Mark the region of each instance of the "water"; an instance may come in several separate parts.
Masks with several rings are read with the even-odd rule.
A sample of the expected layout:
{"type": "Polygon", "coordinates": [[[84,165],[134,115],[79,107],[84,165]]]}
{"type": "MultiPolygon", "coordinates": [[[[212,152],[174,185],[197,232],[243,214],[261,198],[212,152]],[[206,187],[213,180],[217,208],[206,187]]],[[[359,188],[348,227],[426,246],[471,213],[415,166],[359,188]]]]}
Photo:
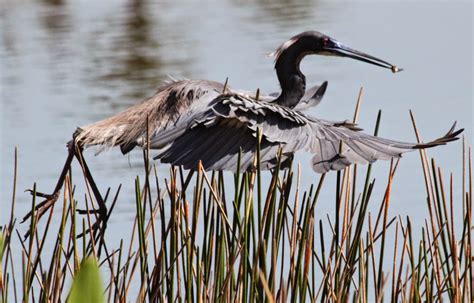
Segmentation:
{"type": "MultiPolygon", "coordinates": [[[[1,5],[0,72],[0,171],[1,225],[7,221],[12,184],[14,146],[19,148],[17,211],[18,217],[27,212],[31,198],[22,191],[37,182],[38,189],[47,192],[53,188],[66,156],[65,144],[76,127],[111,115],[152,94],[167,75],[224,81],[227,76],[233,87],[252,90],[258,87],[266,91],[278,91],[278,83],[274,74],[272,59],[265,56],[291,36],[305,30],[319,30],[354,48],[367,52],[405,68],[404,72],[395,75],[383,69],[350,60],[315,56],[305,58],[301,66],[310,86],[328,79],[329,87],[322,104],[311,111],[311,115],[336,120],[351,119],[360,86],[365,88],[360,126],[371,132],[379,108],[383,111],[380,135],[390,138],[411,141],[415,139],[408,113],[409,108],[414,111],[423,139],[436,138],[445,132],[455,120],[464,128],[467,141],[472,143],[473,123],[473,2],[366,2],[260,1],[245,3],[238,1],[200,1],[183,4],[172,2],[14,1],[4,0],[1,5]]],[[[125,236],[134,219],[133,181],[136,175],[143,175],[141,152],[137,150],[125,158],[116,149],[94,157],[94,151],[85,154],[101,191],[123,183],[124,189],[108,228],[125,233],[111,233],[107,236],[116,241],[125,236]]],[[[402,159],[394,184],[391,214],[423,219],[427,216],[419,157],[415,152],[402,159]]],[[[430,151],[440,165],[458,174],[454,182],[460,182],[461,144],[456,143],[430,151]]],[[[297,159],[305,169],[302,174],[302,186],[307,186],[320,178],[308,168],[309,155],[300,154],[297,159]]],[[[374,167],[374,177],[379,179],[375,194],[379,197],[386,179],[388,163],[379,162],[374,167]]],[[[334,208],[332,192],[327,191],[318,205],[321,218],[334,208]]],[[[158,167],[162,177],[167,174],[168,167],[164,165],[158,167]]],[[[328,182],[334,184],[335,174],[330,174],[328,182]]],[[[20,232],[27,228],[19,225],[20,232]]]]}

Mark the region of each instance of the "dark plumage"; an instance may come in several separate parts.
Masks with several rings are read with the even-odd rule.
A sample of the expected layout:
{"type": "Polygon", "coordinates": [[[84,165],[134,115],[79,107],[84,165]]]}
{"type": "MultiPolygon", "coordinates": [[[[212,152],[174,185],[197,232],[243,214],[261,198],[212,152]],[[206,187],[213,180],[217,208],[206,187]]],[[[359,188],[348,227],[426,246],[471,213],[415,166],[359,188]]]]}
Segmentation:
{"type": "MultiPolygon", "coordinates": [[[[174,80],[164,85],[150,98],[129,108],[114,116],[77,129],[68,145],[69,153],[53,193],[48,195],[36,192],[37,196],[46,198],[34,208],[39,218],[56,202],[73,159],[78,157],[86,178],[99,205],[99,218],[92,228],[106,227],[108,215],[105,203],[82,156],[82,150],[90,146],[105,148],[119,146],[124,155],[137,146],[145,147],[148,141],[151,149],[159,149],[157,157],[163,162],[183,166],[188,169],[197,169],[200,160],[206,170],[237,170],[238,154],[241,153],[241,171],[254,169],[258,133],[261,129],[261,168],[270,169],[278,163],[277,155],[281,149],[282,165],[287,165],[297,150],[305,150],[313,154],[312,167],[317,172],[326,172],[330,170],[339,170],[354,163],[371,163],[379,159],[389,159],[411,150],[445,144],[456,139],[462,130],[455,130],[454,125],[445,136],[426,144],[404,143],[376,137],[362,133],[355,125],[347,122],[331,122],[306,115],[302,110],[315,106],[321,101],[327,86],[327,81],[306,91],[306,80],[298,66],[305,55],[314,54],[347,57],[390,69],[393,73],[402,70],[377,58],[346,47],[335,40],[318,32],[311,31],[299,34],[281,45],[275,52],[275,67],[281,90],[280,94],[261,95],[258,101],[253,93],[232,89],[220,83],[203,80],[174,80]]],[[[24,216],[26,221],[33,211],[24,216]]]]}
{"type": "Polygon", "coordinates": [[[394,141],[371,136],[363,133],[351,123],[326,121],[309,116],[300,111],[316,105],[321,101],[327,86],[327,81],[306,91],[306,80],[299,67],[302,58],[309,54],[317,54],[348,57],[398,71],[396,67],[384,61],[344,46],[335,40],[318,32],[300,33],[281,45],[274,53],[276,71],[282,90],[280,94],[263,95],[257,101],[252,93],[232,89],[216,82],[201,80],[173,80],[162,87],[150,98],[110,118],[80,128],[75,137],[76,142],[83,147],[98,145],[104,147],[120,146],[123,153],[127,153],[136,146],[145,146],[148,119],[150,133],[150,148],[161,150],[155,158],[174,165],[182,165],[188,169],[195,169],[201,159],[205,170],[237,170],[237,155],[242,151],[241,170],[252,169],[257,140],[257,129],[262,131],[262,167],[267,170],[275,165],[278,149],[282,148],[283,158],[291,157],[297,150],[305,150],[313,154],[313,169],[317,172],[326,172],[330,170],[339,170],[353,163],[371,163],[379,159],[390,159],[410,150],[443,144],[456,139],[461,130],[455,131],[454,127],[444,137],[424,145],[394,141]]]}

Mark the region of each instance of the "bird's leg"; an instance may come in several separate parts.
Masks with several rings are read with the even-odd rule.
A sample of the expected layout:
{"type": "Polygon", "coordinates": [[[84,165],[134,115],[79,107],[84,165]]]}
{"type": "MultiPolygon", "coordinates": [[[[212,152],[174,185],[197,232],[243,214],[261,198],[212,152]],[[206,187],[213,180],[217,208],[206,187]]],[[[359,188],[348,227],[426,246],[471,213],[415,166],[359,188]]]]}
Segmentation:
{"type": "Polygon", "coordinates": [[[23,218],[22,222],[24,222],[31,216],[36,213],[39,219],[45,214],[47,210],[51,208],[58,199],[60,191],[64,183],[67,174],[70,169],[72,161],[75,155],[73,146],[70,146],[68,150],[68,156],[65,163],[60,176],[58,180],[55,188],[52,194],[46,194],[28,189],[27,191],[34,195],[38,197],[45,198],[45,200],[35,206],[34,210],[27,213],[23,218]]]}
{"type": "Polygon", "coordinates": [[[106,205],[104,200],[93,178],[89,168],[83,157],[82,148],[76,148],[75,151],[75,155],[78,160],[80,164],[87,182],[90,186],[93,194],[98,204],[99,208],[96,210],[78,210],[79,214],[97,213],[97,220],[92,226],[92,231],[99,229],[102,223],[102,231],[104,231],[106,227],[109,214],[108,214],[106,205]]]}
{"type": "MultiPolygon", "coordinates": [[[[33,195],[46,199],[35,206],[34,210],[27,213],[23,218],[22,222],[24,222],[33,215],[38,216],[38,220],[53,206],[58,199],[67,174],[71,167],[71,164],[75,156],[80,164],[87,182],[88,182],[91,187],[92,192],[99,206],[99,209],[91,212],[98,212],[98,220],[93,224],[92,229],[97,230],[103,222],[103,229],[105,229],[106,223],[108,218],[107,209],[105,202],[101,195],[95,182],[92,177],[90,170],[85,161],[82,152],[82,147],[76,146],[74,139],[68,147],[68,156],[54,190],[52,194],[46,194],[28,189],[27,191],[33,195]]],[[[78,212],[84,214],[86,211],[77,210],[78,212]]]]}

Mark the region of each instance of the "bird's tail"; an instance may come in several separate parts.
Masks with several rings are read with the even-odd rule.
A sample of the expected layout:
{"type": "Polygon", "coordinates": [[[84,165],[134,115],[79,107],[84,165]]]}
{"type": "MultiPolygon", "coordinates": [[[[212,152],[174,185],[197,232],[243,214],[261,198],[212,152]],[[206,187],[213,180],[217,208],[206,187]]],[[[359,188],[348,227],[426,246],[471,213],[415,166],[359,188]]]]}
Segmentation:
{"type": "Polygon", "coordinates": [[[76,146],[86,149],[85,148],[93,146],[98,146],[97,154],[103,151],[116,146],[120,146],[122,151],[124,154],[128,152],[136,146],[136,140],[131,140],[129,137],[130,134],[129,129],[126,124],[115,124],[103,123],[107,120],[105,120],[82,127],[78,127],[73,135],[73,139],[67,143],[69,149],[74,141],[76,146]]]}

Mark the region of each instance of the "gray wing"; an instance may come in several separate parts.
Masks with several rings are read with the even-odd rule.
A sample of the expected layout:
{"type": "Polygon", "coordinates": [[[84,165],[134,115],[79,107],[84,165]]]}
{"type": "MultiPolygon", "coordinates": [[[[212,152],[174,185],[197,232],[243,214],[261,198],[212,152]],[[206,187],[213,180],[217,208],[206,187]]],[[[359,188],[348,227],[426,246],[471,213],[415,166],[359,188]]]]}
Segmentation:
{"type": "Polygon", "coordinates": [[[417,149],[429,148],[434,146],[443,145],[451,141],[457,140],[459,135],[464,129],[455,130],[456,122],[445,135],[433,141],[423,144],[410,143],[381,138],[366,134],[362,132],[351,123],[345,122],[337,123],[328,121],[313,119],[311,124],[315,135],[313,140],[309,148],[313,154],[312,163],[314,171],[322,173],[331,170],[340,170],[352,164],[358,163],[363,164],[373,163],[377,160],[388,160],[392,158],[400,158],[403,153],[417,149]]]}
{"type": "Polygon", "coordinates": [[[400,157],[402,153],[418,148],[424,148],[444,144],[455,139],[461,131],[454,131],[454,126],[444,137],[423,145],[400,142],[376,137],[362,133],[355,125],[347,122],[332,122],[309,117],[297,111],[271,103],[261,102],[236,94],[220,95],[212,104],[211,108],[201,114],[196,116],[186,125],[177,130],[155,135],[151,140],[151,148],[159,148],[168,143],[168,147],[157,156],[163,162],[183,166],[188,169],[196,169],[200,159],[206,170],[237,170],[238,154],[241,154],[241,170],[250,170],[254,168],[254,157],[256,150],[258,129],[262,131],[261,152],[261,167],[268,170],[277,164],[277,154],[281,148],[282,161],[289,160],[297,150],[307,150],[313,154],[312,164],[315,171],[320,173],[332,170],[339,170],[354,163],[371,163],[379,159],[389,159],[393,157],[400,157]]]}
{"type": "MultiPolygon", "coordinates": [[[[246,170],[253,169],[254,156],[257,144],[257,128],[266,125],[265,132],[269,135],[273,127],[300,130],[295,125],[304,125],[304,117],[298,114],[292,115],[290,109],[262,102],[258,102],[237,94],[219,96],[213,103],[210,109],[191,120],[187,126],[157,134],[151,138],[150,148],[160,148],[167,144],[167,149],[154,158],[159,158],[162,162],[177,165],[182,165],[187,169],[196,169],[200,159],[207,170],[236,170],[239,152],[241,152],[241,169],[246,170]]],[[[276,156],[282,143],[287,142],[289,133],[280,132],[282,136],[275,140],[265,136],[261,143],[261,164],[263,169],[271,169],[276,163],[276,156]]],[[[295,147],[288,152],[284,151],[282,157],[282,162],[293,155],[295,147]]]]}

